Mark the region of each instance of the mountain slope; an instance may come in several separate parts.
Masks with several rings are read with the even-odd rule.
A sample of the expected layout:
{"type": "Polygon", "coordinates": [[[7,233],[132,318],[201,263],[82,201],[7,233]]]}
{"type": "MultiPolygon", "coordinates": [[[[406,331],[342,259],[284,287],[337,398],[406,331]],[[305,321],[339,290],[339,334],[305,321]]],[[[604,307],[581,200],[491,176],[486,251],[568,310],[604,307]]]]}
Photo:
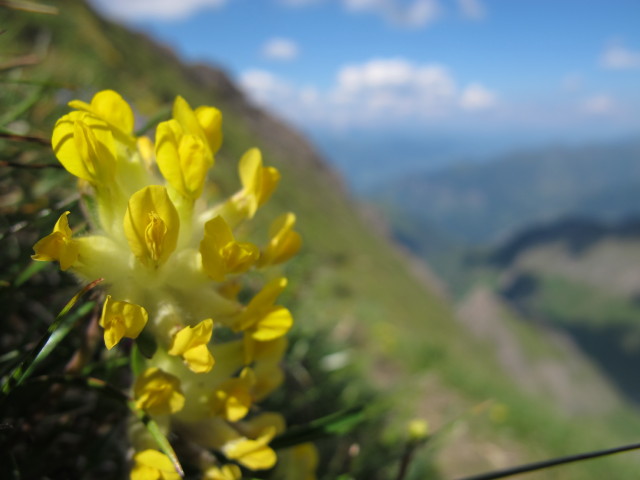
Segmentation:
{"type": "MultiPolygon", "coordinates": [[[[36,94],[40,95],[33,109],[23,109],[6,127],[48,137],[53,121],[68,109],[64,103],[71,98],[89,99],[96,90],[114,87],[130,101],[141,119],[170,104],[176,94],[183,95],[192,105],[213,104],[223,110],[225,141],[213,179],[224,193],[238,188],[235,161],[248,147],[258,145],[263,151],[266,163],[279,167],[283,177],[279,190],[260,215],[263,228],[280,210],[295,210],[306,247],[286,273],[291,281],[286,301],[297,318],[300,339],[291,353],[329,363],[330,353],[339,353],[348,365],[359,366],[363,379],[353,379],[314,406],[314,411],[292,413],[321,415],[361,398],[360,389],[374,385],[388,395],[374,405],[372,411],[396,426],[391,433],[372,432],[360,439],[363,455],[353,460],[354,470],[363,478],[393,478],[397,464],[382,465],[402,444],[403,422],[415,415],[426,415],[434,430],[463,416],[468,429],[446,438],[440,451],[420,452],[413,478],[424,478],[424,471],[439,471],[445,478],[551,455],[590,449],[631,440],[640,423],[622,407],[611,408],[607,415],[576,424],[567,421],[560,410],[524,393],[512,379],[497,373],[504,370],[491,345],[476,339],[457,321],[447,300],[426,287],[421,278],[411,273],[404,256],[399,254],[365,222],[337,177],[300,135],[259,109],[252,107],[222,72],[212,67],[183,65],[173,54],[142,36],[99,18],[82,2],[71,0],[57,2],[61,15],[48,17],[26,12],[0,12],[2,24],[10,26],[0,38],[11,58],[36,58],[36,62],[9,69],[10,88],[1,95],[7,111],[36,94]],[[475,407],[488,399],[514,413],[501,420],[475,407]],[[379,459],[367,451],[368,444],[383,440],[392,435],[379,459]],[[614,425],[613,418],[624,418],[620,425],[614,425]]],[[[57,200],[67,198],[73,181],[56,173],[30,172],[26,179],[23,195],[37,197],[35,186],[39,174],[60,182],[54,197],[21,209],[22,214],[48,208],[58,212],[57,200]]],[[[613,467],[624,473],[637,467],[633,460],[622,458],[565,471],[562,478],[600,478],[613,467]]],[[[327,388],[320,379],[298,372],[309,395],[327,388]]],[[[33,241],[26,238],[12,261],[27,267],[33,241]]],[[[52,216],[27,223],[30,237],[38,237],[37,227],[50,228],[52,216]]],[[[350,445],[337,443],[342,449],[336,460],[323,459],[323,467],[344,463],[350,445]]],[[[11,211],[2,224],[14,225],[18,213],[11,211]]],[[[3,187],[13,179],[4,170],[3,187]]],[[[283,405],[296,403],[287,396],[283,405]]],[[[44,159],[54,161],[48,151],[44,159]]]]}
{"type": "Polygon", "coordinates": [[[550,220],[571,214],[595,214],[602,218],[620,219],[638,211],[635,207],[640,200],[640,143],[636,137],[605,144],[586,145],[581,147],[556,147],[512,153],[481,164],[458,165],[422,175],[416,174],[380,186],[374,190],[375,200],[419,221],[430,224],[432,228],[467,244],[487,244],[506,237],[531,223],[550,220]]]}
{"type": "Polygon", "coordinates": [[[640,307],[637,302],[640,291],[640,224],[637,220],[614,224],[605,224],[593,221],[567,219],[527,230],[493,252],[491,262],[501,270],[502,282],[499,288],[501,296],[531,322],[552,326],[566,332],[577,344],[610,378],[621,392],[634,402],[640,401],[640,385],[636,382],[635,373],[640,362],[640,307]]]}

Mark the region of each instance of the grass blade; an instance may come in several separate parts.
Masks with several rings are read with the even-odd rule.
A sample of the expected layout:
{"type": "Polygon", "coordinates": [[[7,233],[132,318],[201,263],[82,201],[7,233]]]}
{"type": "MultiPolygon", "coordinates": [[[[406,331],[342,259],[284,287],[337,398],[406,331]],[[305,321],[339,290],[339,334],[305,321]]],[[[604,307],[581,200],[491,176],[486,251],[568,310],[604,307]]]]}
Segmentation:
{"type": "Polygon", "coordinates": [[[287,431],[273,440],[270,444],[272,448],[277,449],[284,448],[315,440],[322,437],[333,435],[341,435],[346,433],[352,429],[364,419],[364,407],[357,406],[315,420],[304,425],[294,426],[290,427],[287,431]]]}
{"type": "Polygon", "coordinates": [[[80,298],[104,280],[102,278],[90,283],[77,293],[64,307],[33,350],[27,353],[25,357],[12,372],[2,386],[1,392],[6,396],[10,393],[12,389],[21,384],[31,375],[37,365],[41,363],[46,358],[71,330],[77,321],[81,317],[93,308],[94,303],[90,302],[81,306],[78,310],[75,315],[67,317],[68,313],[76,304],[80,298]]]}

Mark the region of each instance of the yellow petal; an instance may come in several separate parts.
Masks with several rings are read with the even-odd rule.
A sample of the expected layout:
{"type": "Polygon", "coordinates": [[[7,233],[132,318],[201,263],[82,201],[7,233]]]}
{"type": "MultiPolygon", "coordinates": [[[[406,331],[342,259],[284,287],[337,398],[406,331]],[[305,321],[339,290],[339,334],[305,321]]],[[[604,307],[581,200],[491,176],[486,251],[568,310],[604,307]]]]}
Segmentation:
{"type": "Polygon", "coordinates": [[[214,364],[214,359],[209,350],[207,345],[211,338],[213,327],[213,321],[210,319],[206,319],[193,327],[186,327],[177,332],[173,337],[171,346],[168,352],[171,355],[181,355],[190,369],[196,373],[204,373],[210,371],[214,364]]]}
{"type": "Polygon", "coordinates": [[[265,431],[258,439],[254,440],[246,438],[240,438],[232,441],[225,445],[222,450],[228,458],[235,460],[244,466],[252,470],[260,470],[272,468],[275,464],[277,460],[276,454],[268,445],[276,432],[275,427],[268,427],[265,431]]]}
{"type": "Polygon", "coordinates": [[[195,109],[195,114],[200,125],[205,135],[212,154],[215,154],[219,149],[222,143],[223,138],[222,129],[222,115],[220,111],[214,107],[202,106],[195,109]]]}
{"type": "Polygon", "coordinates": [[[230,421],[239,421],[247,415],[252,404],[252,397],[250,392],[251,384],[249,380],[245,378],[231,378],[222,383],[214,393],[211,398],[213,415],[219,415],[230,421]]]}
{"type": "Polygon", "coordinates": [[[224,247],[222,254],[226,265],[227,273],[241,273],[247,270],[255,263],[259,256],[259,251],[258,247],[248,242],[233,242],[224,247]]]}
{"type": "Polygon", "coordinates": [[[72,239],[72,232],[68,224],[68,216],[70,212],[66,211],[60,216],[55,225],[52,233],[39,241],[34,246],[34,254],[31,258],[38,261],[59,261],[61,269],[64,271],[71,267],[78,258],[78,246],[76,241],[72,239]]]}
{"type": "Polygon", "coordinates": [[[252,470],[263,470],[272,468],[275,464],[277,460],[276,453],[268,446],[256,440],[244,439],[235,443],[224,450],[227,457],[237,461],[244,466],[252,470]]]}
{"type": "Polygon", "coordinates": [[[227,464],[220,468],[216,467],[211,467],[207,469],[204,473],[202,480],[241,480],[242,476],[241,469],[237,465],[231,464],[227,464]]]}
{"type": "Polygon", "coordinates": [[[180,96],[177,96],[174,102],[172,113],[173,118],[182,126],[183,130],[189,133],[201,136],[203,135],[202,128],[194,112],[184,98],[180,96]]]}
{"type": "Polygon", "coordinates": [[[213,367],[215,363],[214,358],[206,345],[199,345],[186,350],[182,356],[189,369],[195,373],[205,373],[210,371],[213,367]]]}
{"type": "Polygon", "coordinates": [[[277,186],[281,177],[279,171],[274,167],[266,167],[262,169],[261,183],[260,190],[258,197],[258,206],[263,205],[270,197],[277,186]]]}
{"type": "Polygon", "coordinates": [[[94,116],[83,112],[73,112],[64,116],[57,122],[52,135],[52,145],[57,158],[67,171],[74,175],[95,185],[106,184],[112,180],[115,172],[116,160],[115,144],[111,131],[105,122],[94,116]]]}
{"type": "Polygon", "coordinates": [[[131,472],[130,479],[133,480],[181,480],[180,476],[176,471],[171,461],[166,455],[159,451],[151,449],[147,449],[138,453],[134,457],[134,466],[131,472]]]}
{"type": "Polygon", "coordinates": [[[250,302],[247,309],[259,309],[268,306],[273,305],[288,283],[286,278],[282,277],[271,279],[263,288],[250,302]]]}
{"type": "Polygon", "coordinates": [[[185,190],[189,196],[196,198],[200,196],[206,177],[207,172],[212,163],[206,152],[205,147],[201,139],[194,135],[184,135],[180,140],[178,149],[180,166],[185,190]]]}
{"type": "Polygon", "coordinates": [[[243,186],[245,190],[254,192],[257,191],[261,184],[262,156],[260,150],[256,148],[251,148],[242,156],[239,162],[239,175],[243,186]]]}
{"type": "Polygon", "coordinates": [[[293,213],[285,213],[277,218],[272,224],[270,228],[270,240],[260,260],[260,265],[270,265],[282,263],[288,260],[298,252],[301,246],[302,241],[300,235],[292,229],[295,224],[296,218],[293,213]]]}
{"type": "Polygon", "coordinates": [[[104,304],[101,318],[99,323],[104,329],[104,338],[107,349],[113,348],[123,337],[132,338],[137,338],[145,326],[148,320],[148,312],[142,307],[135,304],[123,301],[114,301],[111,296],[107,296],[104,304]]]}
{"type": "Polygon", "coordinates": [[[205,223],[205,234],[200,246],[203,270],[213,279],[217,281],[223,281],[226,275],[241,273],[249,269],[257,260],[259,256],[259,249],[253,244],[246,242],[236,242],[231,230],[225,221],[220,215],[205,223]]]}
{"type": "Polygon", "coordinates": [[[123,132],[127,134],[131,134],[134,126],[134,116],[130,106],[118,93],[112,90],[104,90],[95,94],[90,105],[84,102],[76,100],[69,102],[69,106],[82,110],[89,111],[123,132]]]}
{"type": "Polygon", "coordinates": [[[124,231],[132,252],[144,265],[158,267],[166,261],[176,248],[179,232],[179,218],[178,213],[168,195],[165,187],[154,185],[144,188],[132,195],[130,199],[124,221],[124,231]]]}
{"type": "Polygon", "coordinates": [[[180,388],[180,379],[157,368],[153,367],[146,370],[139,376],[134,385],[134,393],[136,408],[143,410],[152,415],[161,415],[173,413],[180,411],[183,407],[185,402],[185,398],[180,388]]]}
{"type": "Polygon", "coordinates": [[[246,331],[252,334],[253,339],[261,341],[272,340],[277,337],[276,332],[286,332],[290,328],[292,321],[290,314],[284,307],[273,307],[277,298],[287,285],[287,279],[283,277],[279,277],[274,279],[267,283],[259,293],[254,296],[245,309],[237,318],[234,327],[235,331],[246,331]],[[261,329],[262,332],[256,334],[256,329],[261,329]],[[266,322],[261,326],[261,322],[266,322]]]}
{"type": "Polygon", "coordinates": [[[208,169],[212,166],[213,162],[207,148],[200,137],[194,134],[186,133],[177,121],[173,119],[158,125],[156,141],[156,160],[162,174],[169,184],[187,198],[194,199],[198,198],[202,192],[208,169]]]}
{"type": "Polygon", "coordinates": [[[149,168],[151,167],[154,161],[155,157],[154,145],[150,138],[145,136],[137,138],[137,149],[146,167],[149,168]]]}
{"type": "Polygon", "coordinates": [[[273,306],[265,312],[263,316],[258,320],[252,330],[251,335],[253,339],[260,341],[267,341],[276,339],[286,334],[293,324],[293,319],[289,310],[281,306],[273,306]]]}

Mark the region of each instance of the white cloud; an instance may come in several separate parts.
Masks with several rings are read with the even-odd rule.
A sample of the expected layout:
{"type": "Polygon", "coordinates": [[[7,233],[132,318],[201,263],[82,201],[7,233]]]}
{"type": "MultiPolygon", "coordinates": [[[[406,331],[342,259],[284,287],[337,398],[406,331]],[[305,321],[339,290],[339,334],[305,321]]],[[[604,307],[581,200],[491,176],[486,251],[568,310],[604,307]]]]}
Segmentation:
{"type": "Polygon", "coordinates": [[[464,17],[473,20],[483,20],[486,16],[486,9],[483,3],[481,3],[481,0],[458,0],[458,6],[460,11],[464,17]]]}
{"type": "Polygon", "coordinates": [[[253,100],[270,108],[292,121],[305,125],[316,124],[350,126],[383,124],[435,120],[463,115],[466,110],[488,109],[496,105],[496,94],[479,84],[471,84],[461,92],[457,89],[455,80],[446,67],[436,64],[421,64],[400,58],[378,58],[362,63],[346,65],[337,72],[334,84],[323,90],[311,87],[301,87],[293,85],[269,72],[258,70],[246,71],[241,77],[241,85],[253,100]]]}
{"type": "Polygon", "coordinates": [[[492,92],[481,85],[476,83],[473,83],[466,87],[461,94],[459,102],[461,107],[466,110],[483,110],[495,106],[496,102],[496,95],[492,92]]]}
{"type": "Polygon", "coordinates": [[[640,68],[640,51],[636,51],[630,50],[620,45],[612,45],[605,50],[600,59],[600,63],[604,68],[613,69],[629,69],[640,68]]]}
{"type": "Polygon", "coordinates": [[[176,20],[186,18],[196,12],[205,8],[218,8],[226,4],[228,0],[91,0],[92,3],[100,10],[113,17],[125,19],[148,19],[152,18],[164,20],[176,20]]]}
{"type": "Polygon", "coordinates": [[[272,60],[287,61],[295,59],[299,53],[299,47],[294,41],[284,38],[272,38],[266,42],[262,48],[262,53],[264,57],[272,60]]]}
{"type": "Polygon", "coordinates": [[[412,27],[420,27],[429,24],[438,18],[441,12],[441,8],[437,0],[413,0],[409,3],[396,0],[342,0],[344,5],[349,11],[358,12],[374,13],[379,15],[391,23],[401,26],[412,27]]]}
{"type": "Polygon", "coordinates": [[[255,69],[244,72],[240,77],[240,85],[253,99],[259,103],[263,103],[276,102],[280,99],[287,99],[295,92],[294,88],[282,79],[267,71],[255,69]]]}
{"type": "Polygon", "coordinates": [[[581,109],[584,113],[591,114],[600,115],[605,114],[609,114],[613,112],[615,107],[615,103],[612,97],[608,95],[604,94],[598,94],[600,95],[595,95],[584,100],[581,105],[581,109]]]}

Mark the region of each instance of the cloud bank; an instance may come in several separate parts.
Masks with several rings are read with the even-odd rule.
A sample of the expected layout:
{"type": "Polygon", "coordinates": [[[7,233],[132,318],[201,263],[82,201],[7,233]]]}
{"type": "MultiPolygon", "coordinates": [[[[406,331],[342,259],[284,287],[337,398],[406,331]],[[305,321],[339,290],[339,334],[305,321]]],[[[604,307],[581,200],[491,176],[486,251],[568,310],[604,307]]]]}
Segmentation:
{"type": "Polygon", "coordinates": [[[376,58],[366,62],[345,65],[337,71],[332,85],[323,92],[312,86],[297,86],[265,70],[249,70],[240,75],[240,84],[252,100],[273,110],[288,119],[303,125],[316,124],[339,127],[377,125],[393,122],[427,121],[442,118],[449,118],[470,111],[488,110],[496,106],[497,94],[478,83],[472,83],[460,89],[453,76],[445,66],[437,64],[420,64],[401,58],[376,58]]]}

